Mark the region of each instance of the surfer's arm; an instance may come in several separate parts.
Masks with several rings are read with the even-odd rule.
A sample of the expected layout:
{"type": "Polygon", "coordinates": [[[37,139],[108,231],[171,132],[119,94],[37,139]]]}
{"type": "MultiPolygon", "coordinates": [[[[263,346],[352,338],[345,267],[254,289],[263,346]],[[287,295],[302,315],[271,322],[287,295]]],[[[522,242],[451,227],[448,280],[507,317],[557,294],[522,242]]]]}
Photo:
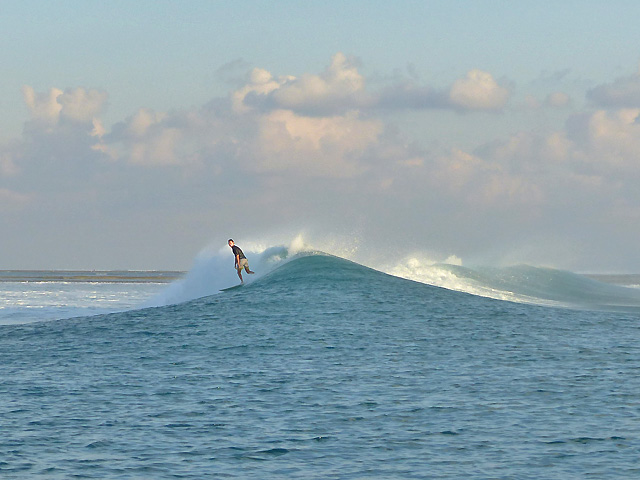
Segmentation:
{"type": "Polygon", "coordinates": [[[237,269],[237,267],[239,264],[239,255],[235,255],[235,265],[234,265],[237,269]]]}

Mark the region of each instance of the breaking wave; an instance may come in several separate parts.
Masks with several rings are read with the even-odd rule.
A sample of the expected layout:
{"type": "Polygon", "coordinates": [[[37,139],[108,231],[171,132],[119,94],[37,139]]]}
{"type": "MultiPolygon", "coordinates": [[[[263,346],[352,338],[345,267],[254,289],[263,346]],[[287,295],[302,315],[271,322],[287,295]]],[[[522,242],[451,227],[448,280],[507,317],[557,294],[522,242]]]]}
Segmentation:
{"type": "MultiPolygon", "coordinates": [[[[500,268],[492,267],[478,267],[472,268],[451,264],[433,264],[410,258],[395,265],[357,264],[396,277],[454,291],[511,302],[573,308],[617,310],[640,309],[640,290],[603,282],[580,274],[560,270],[523,265],[500,268]]],[[[155,306],[173,304],[218,293],[223,289],[239,283],[233,264],[233,258],[226,246],[216,251],[206,250],[197,257],[192,268],[184,278],[172,284],[164,291],[149,302],[147,306],[155,306]]],[[[269,282],[268,273],[275,271],[287,263],[300,261],[301,257],[316,255],[348,260],[306,245],[300,236],[290,244],[266,247],[247,244],[243,248],[256,275],[245,275],[246,282],[269,282]]],[[[331,268],[345,268],[346,263],[339,262],[331,268]]],[[[293,279],[298,288],[305,280],[293,279]]],[[[456,257],[450,257],[451,262],[460,263],[456,257]]],[[[296,270],[289,270],[290,275],[296,270]]]]}

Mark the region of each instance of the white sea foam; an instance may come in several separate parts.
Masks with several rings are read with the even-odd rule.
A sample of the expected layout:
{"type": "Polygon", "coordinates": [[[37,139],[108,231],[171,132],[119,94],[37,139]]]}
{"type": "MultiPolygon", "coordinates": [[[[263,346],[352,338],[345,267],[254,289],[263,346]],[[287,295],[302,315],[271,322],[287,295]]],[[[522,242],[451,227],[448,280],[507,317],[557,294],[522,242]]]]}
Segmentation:
{"type": "Polygon", "coordinates": [[[0,282],[0,324],[16,324],[47,320],[54,320],[73,317],[93,315],[127,310],[138,307],[143,301],[156,294],[163,285],[155,283],[148,283],[54,282],[0,282]]]}
{"type": "MultiPolygon", "coordinates": [[[[228,246],[224,246],[218,249],[211,246],[204,249],[196,258],[192,267],[185,277],[171,284],[156,296],[144,304],[148,306],[157,306],[174,304],[218,293],[221,289],[230,287],[240,283],[234,264],[234,258],[228,246]]],[[[300,234],[287,245],[279,245],[267,247],[264,243],[247,241],[238,243],[247,257],[251,270],[256,273],[252,275],[242,272],[245,283],[250,283],[302,252],[313,250],[304,241],[300,234]]]]}

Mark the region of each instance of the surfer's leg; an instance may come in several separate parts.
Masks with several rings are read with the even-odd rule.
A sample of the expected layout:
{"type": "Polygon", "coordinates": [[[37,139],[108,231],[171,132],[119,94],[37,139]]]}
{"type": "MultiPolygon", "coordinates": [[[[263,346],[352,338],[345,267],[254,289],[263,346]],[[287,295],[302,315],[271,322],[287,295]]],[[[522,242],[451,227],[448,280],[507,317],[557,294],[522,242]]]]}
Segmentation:
{"type": "Polygon", "coordinates": [[[248,274],[252,274],[255,272],[252,272],[249,268],[249,263],[247,259],[245,258],[246,259],[241,259],[240,262],[239,266],[242,270],[243,267],[248,274]]]}
{"type": "Polygon", "coordinates": [[[240,279],[243,284],[243,278],[241,272],[242,270],[241,269],[237,269],[237,273],[239,278],[240,278],[240,279]]]}

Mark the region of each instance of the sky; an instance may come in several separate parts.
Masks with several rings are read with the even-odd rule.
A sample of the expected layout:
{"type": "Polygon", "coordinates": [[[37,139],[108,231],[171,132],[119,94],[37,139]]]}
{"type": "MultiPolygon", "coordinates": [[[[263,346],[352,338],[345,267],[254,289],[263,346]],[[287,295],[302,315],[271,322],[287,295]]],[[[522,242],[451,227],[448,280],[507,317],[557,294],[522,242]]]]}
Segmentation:
{"type": "Polygon", "coordinates": [[[540,2],[489,1],[186,1],[0,1],[0,269],[188,269],[202,249],[224,247],[231,236],[242,246],[268,246],[302,236],[309,244],[371,265],[420,258],[428,262],[454,261],[466,265],[508,265],[524,263],[583,272],[640,273],[638,247],[640,220],[640,3],[632,0],[540,2]]]}

